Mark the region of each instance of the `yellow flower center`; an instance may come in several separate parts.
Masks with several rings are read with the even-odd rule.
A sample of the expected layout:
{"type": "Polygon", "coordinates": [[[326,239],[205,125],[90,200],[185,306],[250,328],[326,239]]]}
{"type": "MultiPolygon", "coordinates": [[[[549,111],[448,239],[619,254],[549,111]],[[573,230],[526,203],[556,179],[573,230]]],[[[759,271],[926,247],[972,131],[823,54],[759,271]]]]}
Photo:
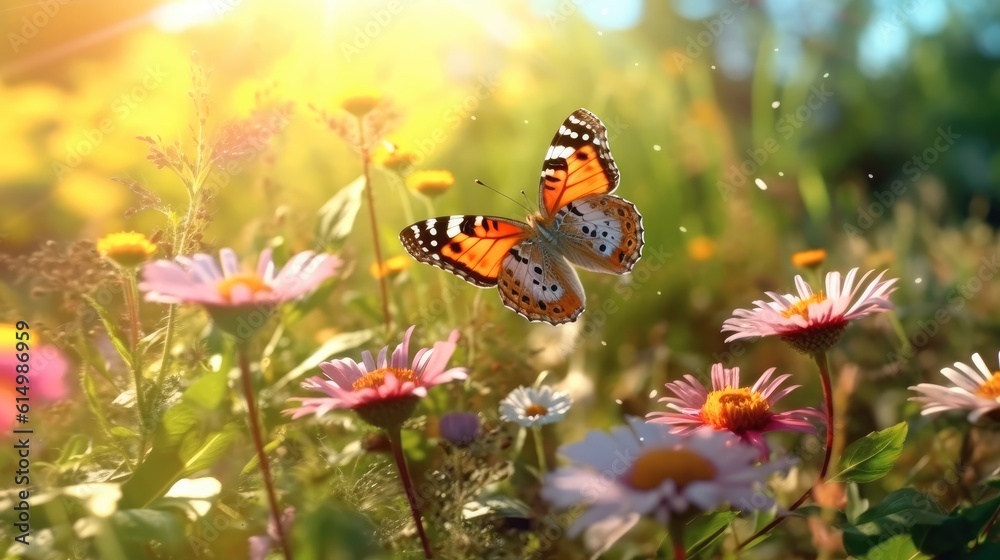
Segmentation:
{"type": "Polygon", "coordinates": [[[819,266],[825,261],[827,254],[825,250],[821,249],[813,249],[815,250],[810,250],[798,252],[792,255],[791,261],[794,266],[801,268],[814,268],[819,266]]]}
{"type": "Polygon", "coordinates": [[[103,256],[122,266],[133,267],[149,259],[157,250],[156,245],[149,241],[144,234],[135,232],[120,232],[107,235],[97,241],[97,250],[103,256]]]}
{"type": "Polygon", "coordinates": [[[217,291],[226,300],[231,301],[233,290],[238,286],[242,286],[248,288],[252,293],[263,292],[269,292],[273,289],[265,283],[261,277],[253,273],[239,273],[226,278],[217,285],[217,291]]]}
{"type": "Polygon", "coordinates": [[[819,303],[826,300],[825,296],[822,291],[820,291],[810,296],[795,303],[790,307],[783,311],[782,314],[785,318],[790,318],[794,315],[800,315],[805,319],[809,319],[808,310],[809,305],[813,303],[819,303]]]}
{"type": "Polygon", "coordinates": [[[448,190],[454,183],[454,177],[450,171],[442,170],[425,170],[412,173],[407,179],[407,184],[409,188],[427,196],[433,196],[441,194],[448,190]]]}
{"type": "Polygon", "coordinates": [[[547,407],[536,403],[533,403],[525,407],[524,413],[526,417],[542,417],[546,415],[548,411],[547,407]]]}
{"type": "Polygon", "coordinates": [[[377,388],[383,386],[386,375],[392,373],[400,383],[408,382],[419,383],[419,381],[412,370],[408,369],[387,367],[389,368],[383,368],[367,373],[353,383],[352,387],[356,391],[366,388],[377,388]]]}
{"type": "Polygon", "coordinates": [[[650,490],[657,487],[665,481],[669,479],[673,480],[679,489],[692,482],[708,480],[712,480],[716,474],[715,466],[708,460],[699,454],[688,450],[657,449],[646,452],[639,457],[630,471],[626,476],[626,483],[638,490],[650,490]]]}
{"type": "Polygon", "coordinates": [[[749,388],[727,388],[709,393],[700,413],[701,419],[710,426],[716,429],[724,429],[739,433],[762,426],[768,420],[770,404],[761,394],[749,388]]]}
{"type": "Polygon", "coordinates": [[[993,373],[992,377],[983,383],[976,392],[977,395],[988,399],[995,399],[1000,398],[1000,371],[998,371],[993,373]]]}

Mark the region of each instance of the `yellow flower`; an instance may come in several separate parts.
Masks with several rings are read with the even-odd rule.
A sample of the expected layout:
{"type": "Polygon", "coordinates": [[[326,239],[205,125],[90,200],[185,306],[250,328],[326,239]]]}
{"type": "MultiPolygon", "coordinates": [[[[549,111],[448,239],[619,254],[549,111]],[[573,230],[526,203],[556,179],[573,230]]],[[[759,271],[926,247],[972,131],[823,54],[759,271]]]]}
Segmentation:
{"type": "Polygon", "coordinates": [[[375,279],[388,278],[393,278],[412,265],[413,260],[409,257],[404,255],[390,258],[381,263],[373,263],[370,269],[371,274],[375,279]]]}
{"type": "Polygon", "coordinates": [[[352,95],[346,98],[342,101],[341,106],[344,110],[360,118],[367,114],[377,107],[382,101],[382,94],[373,93],[367,94],[352,95]]]}
{"type": "Polygon", "coordinates": [[[792,255],[791,260],[792,264],[797,267],[811,269],[816,268],[824,262],[827,256],[826,250],[821,249],[815,249],[811,250],[801,251],[792,255]]]}
{"type": "Polygon", "coordinates": [[[373,155],[375,162],[385,168],[396,173],[403,174],[410,170],[417,160],[418,154],[414,152],[394,148],[390,151],[384,151],[380,150],[373,155]]]}
{"type": "Polygon", "coordinates": [[[444,170],[423,170],[412,173],[407,179],[407,184],[409,188],[427,196],[434,196],[442,194],[450,188],[454,183],[454,177],[451,172],[444,170]]]}
{"type": "Polygon", "coordinates": [[[135,232],[120,232],[110,234],[98,240],[97,247],[100,254],[120,266],[126,268],[133,268],[146,261],[157,251],[156,245],[149,241],[144,234],[135,232]]]}
{"type": "Polygon", "coordinates": [[[715,244],[710,238],[703,236],[696,236],[688,243],[688,254],[692,260],[701,261],[709,260],[715,254],[715,244]]]}

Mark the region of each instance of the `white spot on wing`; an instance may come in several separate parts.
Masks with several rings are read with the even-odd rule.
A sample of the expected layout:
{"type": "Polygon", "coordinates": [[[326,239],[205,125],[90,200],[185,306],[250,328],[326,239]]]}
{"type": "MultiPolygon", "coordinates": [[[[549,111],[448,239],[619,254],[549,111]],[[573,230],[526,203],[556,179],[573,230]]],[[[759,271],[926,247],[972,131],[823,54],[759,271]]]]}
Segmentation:
{"type": "Polygon", "coordinates": [[[446,234],[450,239],[460,234],[461,232],[460,226],[463,219],[461,216],[454,216],[449,219],[446,234]]]}

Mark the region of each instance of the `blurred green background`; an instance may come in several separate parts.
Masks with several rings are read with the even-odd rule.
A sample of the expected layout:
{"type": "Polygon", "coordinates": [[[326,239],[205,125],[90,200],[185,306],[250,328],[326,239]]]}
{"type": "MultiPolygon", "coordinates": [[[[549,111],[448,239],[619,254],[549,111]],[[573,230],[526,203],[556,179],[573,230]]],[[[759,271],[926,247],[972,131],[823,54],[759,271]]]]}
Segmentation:
{"type": "MultiPolygon", "coordinates": [[[[268,243],[288,252],[317,247],[318,208],[362,172],[357,155],[318,118],[318,109],[335,114],[348,95],[377,94],[390,101],[402,118],[385,140],[416,155],[417,169],[449,169],[456,184],[434,200],[411,191],[392,173],[379,169],[374,181],[383,257],[405,255],[395,236],[412,220],[435,214],[482,213],[524,218],[519,206],[474,184],[477,178],[518,200],[523,189],[533,205],[541,159],[557,126],[574,109],[585,106],[604,120],[623,180],[617,193],[635,202],[645,219],[645,256],[629,278],[582,273],[589,310],[576,325],[558,328],[530,325],[501,306],[498,297],[429,267],[411,266],[390,280],[396,324],[419,323],[431,337],[461,326],[472,338],[472,373],[497,396],[551,368],[579,398],[567,435],[616,421],[621,412],[645,413],[663,382],[689,371],[703,376],[714,361],[745,367],[753,377],[768,366],[812,376],[810,363],[773,340],[725,346],[719,329],[734,307],[747,307],[765,291],[792,288],[791,253],[815,247],[828,250],[827,269],[887,269],[901,280],[896,318],[881,315],[851,328],[833,356],[834,368],[859,367],[846,408],[848,440],[915,414],[904,387],[925,379],[938,381],[939,368],[980,350],[989,356],[1000,338],[1000,289],[994,279],[1000,219],[1000,4],[984,0],[823,1],[751,0],[438,2],[254,1],[102,2],[9,2],[0,13],[0,139],[0,252],[9,259],[29,255],[51,239],[63,246],[124,229],[151,233],[164,227],[164,215],[140,208],[140,197],[113,177],[131,180],[180,209],[188,196],[176,177],[146,161],[145,135],[193,153],[199,134],[210,144],[232,122],[258,115],[283,115],[265,139],[211,185],[203,250],[229,246],[248,254],[268,243]],[[200,127],[191,93],[209,111],[200,127]]],[[[296,325],[299,358],[331,334],[370,327],[380,321],[378,293],[368,268],[375,262],[367,213],[362,209],[349,236],[331,245],[353,264],[353,274],[337,286],[328,304],[296,325]]],[[[36,291],[32,272],[3,269],[3,321],[40,316],[54,326],[71,319],[73,307],[36,291]]],[[[791,401],[819,403],[819,387],[810,379],[791,401]]]]}

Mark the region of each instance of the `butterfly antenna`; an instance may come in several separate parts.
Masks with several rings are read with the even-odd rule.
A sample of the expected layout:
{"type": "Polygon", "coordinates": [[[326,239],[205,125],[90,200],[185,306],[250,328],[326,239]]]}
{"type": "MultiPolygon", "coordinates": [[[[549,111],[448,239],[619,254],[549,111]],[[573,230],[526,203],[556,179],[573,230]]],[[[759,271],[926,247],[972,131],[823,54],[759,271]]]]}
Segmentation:
{"type": "MultiPolygon", "coordinates": [[[[527,206],[523,205],[515,199],[487,185],[478,179],[475,179],[475,183],[488,189],[520,206],[530,213],[533,212],[527,206]]],[[[523,195],[525,191],[521,191],[523,195]]]]}
{"type": "Polygon", "coordinates": [[[530,201],[526,194],[525,190],[521,190],[520,193],[524,199],[525,201],[525,208],[531,207],[530,206],[530,201]]]}

